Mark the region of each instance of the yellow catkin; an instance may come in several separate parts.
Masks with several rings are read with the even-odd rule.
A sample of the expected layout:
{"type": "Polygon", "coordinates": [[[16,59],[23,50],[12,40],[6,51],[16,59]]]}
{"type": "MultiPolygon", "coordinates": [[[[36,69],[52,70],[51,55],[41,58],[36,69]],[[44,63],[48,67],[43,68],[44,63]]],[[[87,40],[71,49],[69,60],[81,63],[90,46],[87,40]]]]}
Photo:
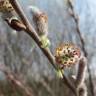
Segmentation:
{"type": "Polygon", "coordinates": [[[55,58],[58,65],[63,68],[65,67],[69,67],[75,64],[76,64],[76,63],[79,59],[81,54],[80,51],[80,49],[78,47],[71,43],[66,43],[59,45],[56,49],[55,54],[55,58]]]}
{"type": "Polygon", "coordinates": [[[0,12],[10,12],[14,10],[12,6],[9,2],[8,0],[0,0],[0,12]]]}

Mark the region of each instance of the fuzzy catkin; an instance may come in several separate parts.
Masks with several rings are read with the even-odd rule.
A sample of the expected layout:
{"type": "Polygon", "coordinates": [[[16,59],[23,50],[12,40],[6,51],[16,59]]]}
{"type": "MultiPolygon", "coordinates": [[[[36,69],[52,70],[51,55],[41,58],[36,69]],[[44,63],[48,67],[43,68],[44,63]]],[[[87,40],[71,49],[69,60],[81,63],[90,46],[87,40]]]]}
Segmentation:
{"type": "Polygon", "coordinates": [[[12,6],[9,1],[10,0],[0,0],[0,12],[7,13],[5,12],[10,12],[14,10],[12,6]]]}
{"type": "Polygon", "coordinates": [[[39,36],[45,35],[46,37],[48,34],[48,19],[46,14],[40,10],[39,9],[39,8],[32,6],[28,7],[30,8],[30,11],[32,14],[33,19],[32,17],[34,23],[35,29],[39,36]]]}
{"type": "Polygon", "coordinates": [[[77,72],[76,82],[76,86],[77,88],[82,85],[82,82],[83,84],[85,79],[86,67],[87,61],[85,57],[82,57],[79,62],[78,73],[77,72]]]}
{"type": "Polygon", "coordinates": [[[83,82],[78,91],[79,92],[79,96],[87,96],[88,92],[87,94],[87,88],[85,84],[83,82]]]}

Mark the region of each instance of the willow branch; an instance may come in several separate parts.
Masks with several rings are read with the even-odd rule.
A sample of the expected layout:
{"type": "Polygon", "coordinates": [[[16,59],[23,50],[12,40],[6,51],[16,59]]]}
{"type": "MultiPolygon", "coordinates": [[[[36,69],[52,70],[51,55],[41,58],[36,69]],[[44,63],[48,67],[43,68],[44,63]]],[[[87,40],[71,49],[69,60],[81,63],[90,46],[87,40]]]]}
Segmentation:
{"type": "Polygon", "coordinates": [[[12,5],[14,8],[17,14],[18,14],[22,21],[25,25],[27,27],[26,32],[26,33],[30,35],[31,37],[36,43],[45,55],[45,57],[46,55],[48,59],[54,67],[56,70],[55,59],[54,57],[48,48],[42,48],[41,46],[42,44],[39,37],[34,29],[25,15],[25,14],[22,9],[20,5],[17,0],[9,0],[12,5]]]}
{"type": "Polygon", "coordinates": [[[85,45],[84,38],[83,38],[79,28],[79,18],[77,14],[75,14],[74,7],[71,0],[68,0],[68,4],[71,12],[70,13],[70,14],[73,18],[76,24],[76,31],[78,34],[79,35],[82,46],[82,49],[84,53],[84,54],[86,58],[88,54],[87,53],[87,52],[85,48],[85,45]]]}
{"type": "MultiPolygon", "coordinates": [[[[25,14],[22,9],[20,5],[17,0],[9,0],[12,5],[14,8],[16,12],[19,16],[24,24],[25,24],[27,28],[25,32],[31,36],[31,37],[36,43],[42,51],[44,54],[48,59],[54,68],[57,70],[55,59],[54,57],[48,48],[42,48],[41,45],[42,44],[39,37],[34,29],[30,23],[25,15],[25,14]]],[[[75,88],[74,87],[65,75],[63,75],[63,80],[64,82],[74,93],[76,96],[75,88]]]]}
{"type": "MultiPolygon", "coordinates": [[[[82,36],[79,26],[79,18],[75,12],[74,9],[74,7],[71,0],[68,0],[68,4],[71,11],[70,14],[73,18],[76,24],[76,31],[80,38],[81,43],[82,45],[82,49],[85,57],[88,59],[88,54],[85,47],[85,42],[83,37],[82,36]]],[[[92,96],[94,96],[94,87],[92,82],[91,71],[88,64],[87,63],[87,67],[89,75],[89,79],[90,85],[92,96]]]]}

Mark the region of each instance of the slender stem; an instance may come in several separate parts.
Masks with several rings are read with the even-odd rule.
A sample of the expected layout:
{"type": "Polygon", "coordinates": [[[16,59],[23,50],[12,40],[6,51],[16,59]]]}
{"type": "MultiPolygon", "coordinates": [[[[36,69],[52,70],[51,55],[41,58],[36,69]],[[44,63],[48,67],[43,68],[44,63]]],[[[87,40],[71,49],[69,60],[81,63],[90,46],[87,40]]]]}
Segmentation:
{"type": "MultiPolygon", "coordinates": [[[[83,37],[82,36],[79,26],[79,19],[77,15],[75,14],[74,7],[71,0],[68,0],[68,4],[70,9],[71,9],[71,14],[70,14],[73,18],[76,24],[76,31],[80,38],[81,43],[82,45],[82,49],[84,53],[84,55],[88,60],[88,54],[85,47],[85,42],[83,37]]],[[[87,64],[87,68],[89,75],[90,88],[92,96],[94,96],[94,86],[92,82],[91,69],[90,71],[89,64],[87,64]]]]}
{"type": "MultiPolygon", "coordinates": [[[[42,51],[44,54],[48,59],[54,68],[57,70],[57,68],[54,56],[52,54],[49,49],[50,48],[42,48],[41,45],[42,44],[39,37],[34,29],[30,23],[25,15],[25,14],[22,9],[17,0],[9,0],[12,5],[14,8],[16,12],[19,16],[24,24],[26,25],[27,29],[26,28],[26,33],[30,35],[33,40],[34,38],[34,40],[39,47],[42,51]]],[[[68,78],[65,77],[67,76],[63,75],[63,80],[66,85],[70,88],[75,95],[76,96],[76,94],[74,86],[72,86],[71,82],[69,82],[68,78]]]]}

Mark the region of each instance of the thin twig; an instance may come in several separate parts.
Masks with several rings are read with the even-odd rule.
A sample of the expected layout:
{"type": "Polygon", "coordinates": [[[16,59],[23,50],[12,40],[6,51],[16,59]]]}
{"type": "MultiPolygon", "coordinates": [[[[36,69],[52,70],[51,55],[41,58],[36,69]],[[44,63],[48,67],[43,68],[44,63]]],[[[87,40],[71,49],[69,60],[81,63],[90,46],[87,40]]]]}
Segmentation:
{"type": "Polygon", "coordinates": [[[76,24],[76,31],[78,34],[79,35],[82,46],[82,49],[84,53],[84,55],[86,58],[88,54],[85,48],[85,43],[80,31],[79,26],[79,18],[77,14],[75,14],[74,7],[71,0],[68,0],[68,4],[70,8],[71,13],[70,11],[71,14],[70,14],[73,18],[76,24]]]}
{"type": "Polygon", "coordinates": [[[8,67],[7,69],[4,65],[3,68],[1,65],[0,67],[0,71],[2,71],[5,75],[8,81],[10,81],[10,82],[15,88],[17,86],[18,87],[24,91],[26,95],[27,96],[34,96],[32,91],[29,87],[25,86],[24,85],[21,81],[21,80],[18,79],[16,75],[15,77],[15,73],[14,75],[13,73],[8,71],[8,67]]]}
{"type": "MultiPolygon", "coordinates": [[[[79,19],[74,10],[74,7],[71,0],[68,0],[68,4],[71,12],[70,13],[72,14],[70,14],[73,18],[76,24],[76,31],[80,38],[81,43],[82,45],[82,49],[85,57],[88,59],[88,54],[85,47],[85,42],[83,37],[82,36],[79,26],[79,19]]],[[[94,87],[92,81],[91,71],[88,64],[87,63],[87,68],[89,75],[89,79],[91,92],[92,96],[94,96],[94,87]]]]}
{"type": "MultiPolygon", "coordinates": [[[[55,59],[54,57],[48,48],[42,48],[41,45],[42,44],[39,37],[34,29],[28,20],[23,11],[20,5],[17,0],[9,0],[12,5],[14,8],[16,12],[19,16],[24,24],[26,25],[27,29],[26,28],[26,33],[30,35],[31,37],[36,43],[42,51],[44,54],[48,59],[54,68],[57,70],[55,59]]],[[[63,75],[63,80],[66,85],[72,90],[75,95],[76,95],[75,88],[74,87],[65,75],[63,75]]]]}

